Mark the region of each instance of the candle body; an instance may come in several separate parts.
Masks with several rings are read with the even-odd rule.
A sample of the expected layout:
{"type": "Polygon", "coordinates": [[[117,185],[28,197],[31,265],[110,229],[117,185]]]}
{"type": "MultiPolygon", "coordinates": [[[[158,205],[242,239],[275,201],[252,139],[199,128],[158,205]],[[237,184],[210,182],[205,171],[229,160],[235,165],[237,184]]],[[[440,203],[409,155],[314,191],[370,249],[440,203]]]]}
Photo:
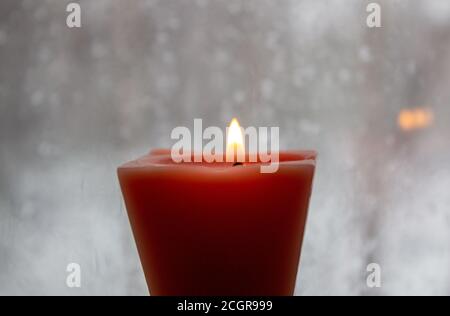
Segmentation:
{"type": "Polygon", "coordinates": [[[173,165],[163,153],[152,155],[120,167],[118,173],[129,217],[150,293],[156,295],[292,295],[294,290],[315,166],[315,154],[311,152],[281,153],[279,170],[275,173],[261,174],[258,164],[231,167],[225,164],[187,164],[173,165]]]}

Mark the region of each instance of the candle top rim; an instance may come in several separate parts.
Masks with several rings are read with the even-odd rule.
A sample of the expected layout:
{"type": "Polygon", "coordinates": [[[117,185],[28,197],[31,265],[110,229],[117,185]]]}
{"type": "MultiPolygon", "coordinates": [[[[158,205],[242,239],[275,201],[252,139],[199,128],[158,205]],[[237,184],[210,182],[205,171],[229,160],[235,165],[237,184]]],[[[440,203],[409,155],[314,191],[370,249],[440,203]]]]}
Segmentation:
{"type": "MultiPolygon", "coordinates": [[[[172,161],[169,149],[154,149],[147,154],[137,159],[128,162],[118,167],[118,169],[135,169],[158,168],[176,169],[178,168],[224,170],[232,168],[235,169],[247,169],[250,167],[257,167],[266,164],[260,161],[258,162],[247,162],[240,166],[233,167],[233,163],[231,162],[208,162],[204,161],[200,162],[186,162],[176,163],[172,161]]],[[[293,150],[289,151],[279,151],[279,165],[313,165],[314,167],[317,157],[317,152],[313,150],[293,150]]]]}

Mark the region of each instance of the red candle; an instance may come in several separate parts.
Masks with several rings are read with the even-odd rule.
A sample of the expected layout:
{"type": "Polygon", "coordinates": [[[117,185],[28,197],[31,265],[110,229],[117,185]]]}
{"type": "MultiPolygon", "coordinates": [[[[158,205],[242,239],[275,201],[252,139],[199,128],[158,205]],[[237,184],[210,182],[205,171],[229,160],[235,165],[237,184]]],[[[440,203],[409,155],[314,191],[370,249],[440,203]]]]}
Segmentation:
{"type": "Polygon", "coordinates": [[[315,166],[316,153],[311,151],[291,152],[281,152],[279,156],[279,170],[274,173],[260,173],[260,162],[235,166],[231,163],[173,163],[169,151],[160,149],[137,160],[125,164],[117,170],[129,217],[149,290],[152,295],[222,295],[226,296],[237,295],[292,295],[294,290],[315,166]]]}

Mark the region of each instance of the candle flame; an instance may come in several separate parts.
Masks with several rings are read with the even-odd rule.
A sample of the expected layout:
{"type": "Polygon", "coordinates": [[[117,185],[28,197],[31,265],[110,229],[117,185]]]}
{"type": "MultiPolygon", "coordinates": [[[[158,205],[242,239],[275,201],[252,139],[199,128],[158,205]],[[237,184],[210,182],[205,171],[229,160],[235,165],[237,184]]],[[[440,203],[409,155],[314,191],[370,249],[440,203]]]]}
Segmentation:
{"type": "Polygon", "coordinates": [[[234,161],[243,162],[245,153],[244,142],[244,137],[239,123],[237,119],[233,118],[228,129],[227,140],[227,147],[226,151],[227,157],[227,161],[234,161]]]}

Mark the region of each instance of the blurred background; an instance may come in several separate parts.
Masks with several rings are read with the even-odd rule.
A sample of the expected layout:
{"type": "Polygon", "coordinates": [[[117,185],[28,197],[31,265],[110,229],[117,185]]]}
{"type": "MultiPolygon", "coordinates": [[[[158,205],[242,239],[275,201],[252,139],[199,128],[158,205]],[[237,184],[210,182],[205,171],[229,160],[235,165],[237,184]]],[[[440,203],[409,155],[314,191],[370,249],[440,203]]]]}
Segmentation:
{"type": "Polygon", "coordinates": [[[66,0],[1,0],[0,9],[0,295],[21,295],[144,295],[148,294],[116,177],[116,166],[147,152],[150,148],[171,146],[170,133],[175,126],[192,126],[194,118],[203,118],[205,126],[226,126],[235,115],[243,126],[279,126],[282,149],[309,148],[319,151],[319,159],[297,286],[296,295],[450,295],[450,2],[446,0],[378,0],[382,8],[382,28],[368,28],[366,7],[371,0],[114,0],[78,1],[82,9],[82,28],[69,29],[66,25],[66,0]],[[371,289],[366,286],[366,266],[374,261],[382,267],[382,288],[371,289]],[[71,262],[82,265],[82,288],[66,287],[66,265],[71,262]]]}

